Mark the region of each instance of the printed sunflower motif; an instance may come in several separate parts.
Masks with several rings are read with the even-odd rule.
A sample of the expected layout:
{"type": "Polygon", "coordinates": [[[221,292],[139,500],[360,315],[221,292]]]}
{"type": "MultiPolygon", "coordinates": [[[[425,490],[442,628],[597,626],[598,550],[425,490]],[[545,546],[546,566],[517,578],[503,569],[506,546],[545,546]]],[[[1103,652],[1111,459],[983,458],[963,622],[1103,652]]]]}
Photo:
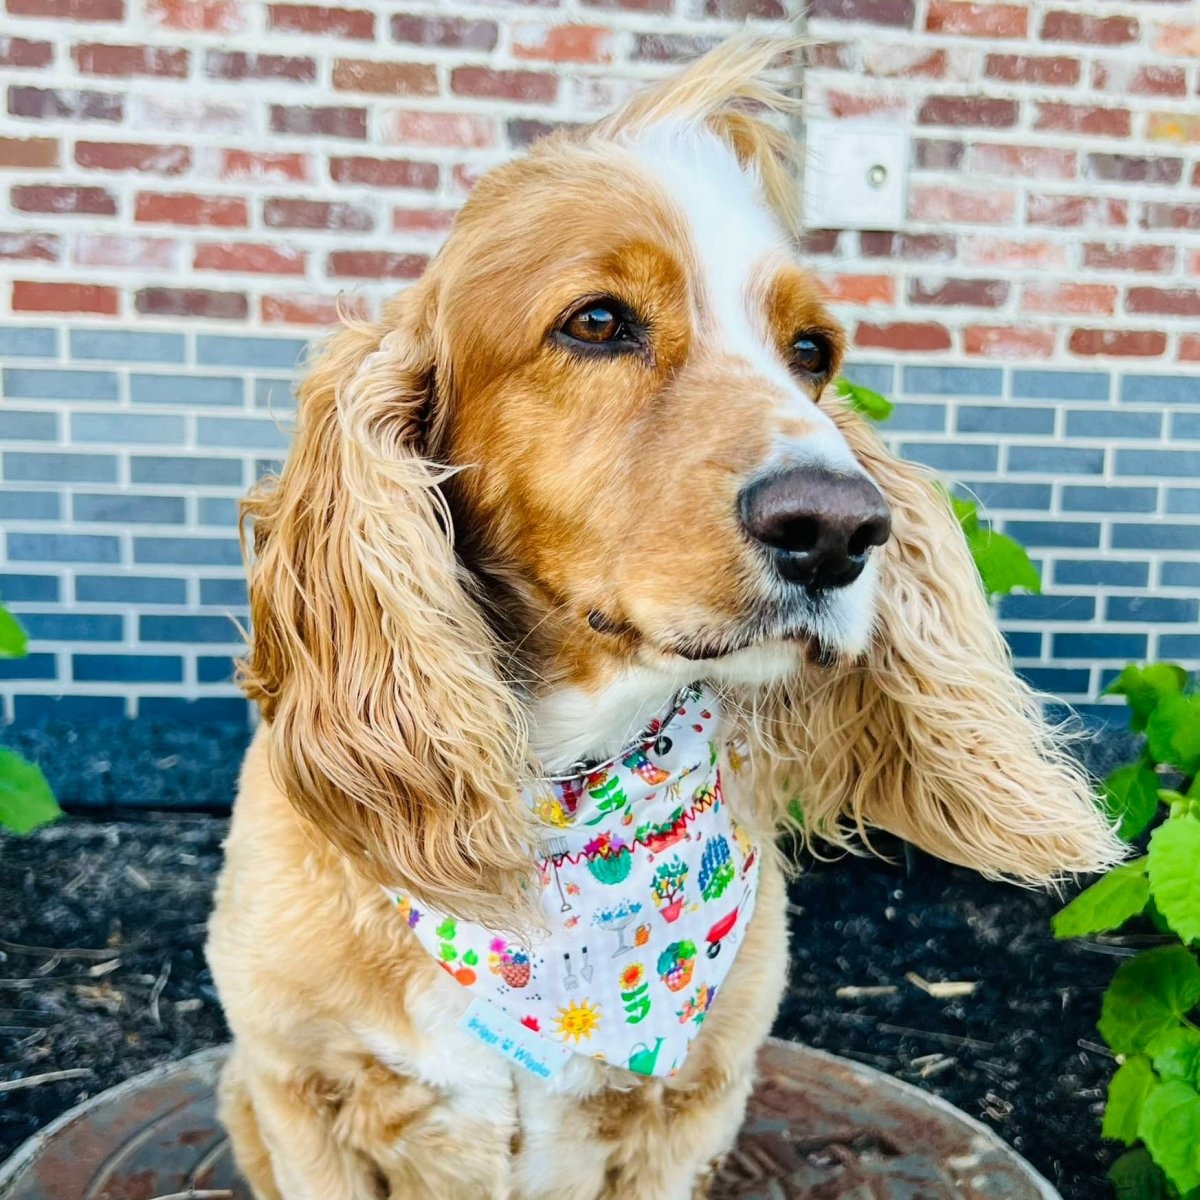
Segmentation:
{"type": "Polygon", "coordinates": [[[624,992],[630,992],[634,990],[643,982],[645,975],[644,966],[640,963],[632,963],[623,970],[620,976],[620,990],[624,992]]]}

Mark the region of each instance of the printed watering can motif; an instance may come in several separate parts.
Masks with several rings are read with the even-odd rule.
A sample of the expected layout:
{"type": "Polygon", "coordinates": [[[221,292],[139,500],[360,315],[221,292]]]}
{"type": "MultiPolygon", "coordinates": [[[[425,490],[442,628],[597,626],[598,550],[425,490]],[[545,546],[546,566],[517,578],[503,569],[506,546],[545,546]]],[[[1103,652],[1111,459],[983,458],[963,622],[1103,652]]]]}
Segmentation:
{"type": "Polygon", "coordinates": [[[547,827],[543,855],[536,864],[548,933],[519,941],[437,912],[406,895],[393,896],[413,933],[447,973],[472,994],[475,1023],[480,1024],[478,1001],[524,1036],[646,1075],[671,1075],[680,1068],[732,964],[755,905],[759,863],[758,848],[732,818],[722,788],[721,718],[715,695],[703,687],[682,691],[665,719],[653,723],[638,743],[608,762],[572,778],[538,780],[524,789],[532,810],[547,827]]]}

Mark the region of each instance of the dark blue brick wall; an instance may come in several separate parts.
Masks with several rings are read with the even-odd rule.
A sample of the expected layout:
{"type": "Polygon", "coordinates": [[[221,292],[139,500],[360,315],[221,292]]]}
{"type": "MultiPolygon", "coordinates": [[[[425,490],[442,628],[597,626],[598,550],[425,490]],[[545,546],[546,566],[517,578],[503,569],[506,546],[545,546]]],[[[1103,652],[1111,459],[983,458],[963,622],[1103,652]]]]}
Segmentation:
{"type": "Polygon", "coordinates": [[[70,356],[78,361],[91,359],[108,361],[182,363],[186,360],[186,340],[185,335],[161,332],[115,331],[96,329],[72,329],[69,336],[70,356]]]}
{"type": "Polygon", "coordinates": [[[78,601],[138,605],[181,605],[187,602],[187,580],[180,578],[126,575],[114,576],[78,575],[75,580],[75,596],[78,601]]]}
{"type": "Polygon", "coordinates": [[[72,677],[77,682],[181,683],[183,679],[183,659],[179,656],[144,654],[109,654],[99,655],[77,654],[72,656],[72,677]]]}
{"type": "Polygon", "coordinates": [[[130,376],[130,398],[134,405],[163,405],[201,408],[210,406],[229,407],[242,407],[245,391],[244,379],[233,376],[198,376],[136,373],[130,376]]]}
{"type": "MultiPolygon", "coordinates": [[[[0,719],[95,719],[135,712],[173,720],[244,719],[246,709],[230,681],[248,605],[236,528],[238,498],[256,477],[279,466],[292,429],[295,369],[306,348],[298,338],[149,324],[134,328],[49,319],[0,323],[0,593],[35,635],[30,657],[0,664],[0,719]]],[[[1164,656],[1200,667],[1200,372],[1112,360],[1038,367],[975,362],[921,362],[860,353],[845,370],[848,377],[897,401],[895,416],[883,431],[893,446],[939,470],[961,495],[973,495],[998,528],[1026,541],[1043,570],[1044,595],[1011,597],[1000,605],[1001,622],[1019,667],[1031,682],[1098,718],[1117,711],[1098,698],[1105,677],[1129,660],[1164,656]]]]}
{"type": "Polygon", "coordinates": [[[1018,399],[1041,399],[1055,401],[1108,400],[1111,393],[1111,378],[1107,372],[1087,371],[1071,371],[1032,369],[1015,369],[1012,373],[1011,394],[1018,399]]]}
{"type": "Polygon", "coordinates": [[[131,479],[133,483],[208,486],[241,487],[245,474],[243,460],[236,458],[217,458],[150,456],[134,455],[131,460],[131,479]]]}

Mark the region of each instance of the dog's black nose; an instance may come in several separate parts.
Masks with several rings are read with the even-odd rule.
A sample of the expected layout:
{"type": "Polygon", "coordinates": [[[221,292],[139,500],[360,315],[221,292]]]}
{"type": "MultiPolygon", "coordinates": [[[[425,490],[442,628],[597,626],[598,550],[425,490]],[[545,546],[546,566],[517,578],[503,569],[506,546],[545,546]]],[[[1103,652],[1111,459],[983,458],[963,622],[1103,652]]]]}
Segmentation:
{"type": "Polygon", "coordinates": [[[864,475],[839,473],[823,468],[804,465],[764,478],[745,487],[739,497],[741,521],[750,537],[769,548],[782,577],[815,592],[846,586],[858,578],[865,566],[870,549],[886,543],[891,529],[890,511],[878,488],[864,475]]]}

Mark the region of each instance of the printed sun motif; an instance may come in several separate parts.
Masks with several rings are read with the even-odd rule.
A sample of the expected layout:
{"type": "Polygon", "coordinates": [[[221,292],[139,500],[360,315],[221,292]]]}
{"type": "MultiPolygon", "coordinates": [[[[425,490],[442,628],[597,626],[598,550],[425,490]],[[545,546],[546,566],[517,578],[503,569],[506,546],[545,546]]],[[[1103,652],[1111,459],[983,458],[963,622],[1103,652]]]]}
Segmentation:
{"type": "Polygon", "coordinates": [[[566,1007],[560,1007],[556,1019],[556,1033],[565,1041],[573,1041],[577,1044],[582,1041],[591,1038],[600,1025],[600,1008],[586,1000],[582,1002],[571,1001],[566,1007]]]}
{"type": "Polygon", "coordinates": [[[539,800],[535,807],[535,815],[543,822],[557,828],[564,828],[570,825],[569,815],[565,810],[561,803],[554,797],[539,800]]]}

